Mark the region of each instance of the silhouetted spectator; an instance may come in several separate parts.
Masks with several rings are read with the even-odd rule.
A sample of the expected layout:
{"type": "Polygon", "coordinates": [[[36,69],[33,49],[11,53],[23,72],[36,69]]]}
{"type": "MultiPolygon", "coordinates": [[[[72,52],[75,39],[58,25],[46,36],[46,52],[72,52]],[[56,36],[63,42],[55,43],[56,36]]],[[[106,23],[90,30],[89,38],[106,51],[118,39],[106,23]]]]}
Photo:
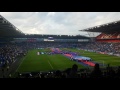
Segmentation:
{"type": "Polygon", "coordinates": [[[112,67],[109,67],[109,70],[107,72],[107,77],[110,78],[114,78],[115,76],[115,72],[112,67]]]}
{"type": "Polygon", "coordinates": [[[55,74],[55,78],[61,78],[62,76],[62,72],[59,70],[57,70],[55,74]]]}
{"type": "Polygon", "coordinates": [[[4,68],[2,68],[2,73],[4,73],[4,68]]]}
{"type": "Polygon", "coordinates": [[[120,66],[119,66],[116,72],[116,74],[117,78],[120,78],[120,66]]]}
{"type": "Polygon", "coordinates": [[[96,63],[94,67],[93,71],[92,71],[90,76],[92,77],[90,78],[101,78],[102,76],[102,72],[101,71],[98,63],[96,63]]]}
{"type": "Polygon", "coordinates": [[[70,74],[70,78],[78,78],[78,73],[77,75],[78,67],[75,63],[72,67],[70,74]]]}
{"type": "Polygon", "coordinates": [[[67,68],[65,71],[67,79],[68,78],[69,78],[71,70],[71,68],[67,68]]]}

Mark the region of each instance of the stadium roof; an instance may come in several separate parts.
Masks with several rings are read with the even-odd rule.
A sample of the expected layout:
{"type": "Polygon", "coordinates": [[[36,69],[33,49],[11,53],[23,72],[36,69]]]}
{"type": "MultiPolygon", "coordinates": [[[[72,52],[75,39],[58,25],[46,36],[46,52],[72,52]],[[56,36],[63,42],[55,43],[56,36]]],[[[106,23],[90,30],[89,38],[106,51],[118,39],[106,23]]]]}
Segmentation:
{"type": "Polygon", "coordinates": [[[20,35],[24,35],[24,33],[22,32],[16,27],[7,20],[1,15],[0,16],[0,36],[13,36],[20,35]]]}
{"type": "Polygon", "coordinates": [[[114,32],[120,32],[120,20],[118,21],[116,21],[104,24],[92,27],[86,29],[80,30],[79,31],[93,32],[107,32],[105,33],[114,32]]]}
{"type": "Polygon", "coordinates": [[[25,35],[19,36],[20,35],[14,37],[17,38],[44,38],[53,37],[55,39],[89,39],[89,37],[80,35],[56,35],[42,34],[27,34],[29,35],[25,35]]]}

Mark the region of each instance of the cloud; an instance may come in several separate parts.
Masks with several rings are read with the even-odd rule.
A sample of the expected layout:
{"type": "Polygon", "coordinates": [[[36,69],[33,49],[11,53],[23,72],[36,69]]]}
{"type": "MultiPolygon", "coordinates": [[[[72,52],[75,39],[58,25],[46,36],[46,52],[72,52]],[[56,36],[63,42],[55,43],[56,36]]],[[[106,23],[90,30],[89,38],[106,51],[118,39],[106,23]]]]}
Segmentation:
{"type": "Polygon", "coordinates": [[[0,12],[0,14],[4,17],[19,29],[23,32],[25,33],[34,34],[52,34],[69,35],[78,35],[78,34],[82,35],[86,35],[87,33],[88,32],[77,31],[80,30],[85,29],[91,27],[102,24],[107,23],[114,21],[120,20],[120,12],[0,12]]]}
{"type": "Polygon", "coordinates": [[[54,16],[55,14],[55,12],[50,12],[49,11],[48,16],[54,16]]]}

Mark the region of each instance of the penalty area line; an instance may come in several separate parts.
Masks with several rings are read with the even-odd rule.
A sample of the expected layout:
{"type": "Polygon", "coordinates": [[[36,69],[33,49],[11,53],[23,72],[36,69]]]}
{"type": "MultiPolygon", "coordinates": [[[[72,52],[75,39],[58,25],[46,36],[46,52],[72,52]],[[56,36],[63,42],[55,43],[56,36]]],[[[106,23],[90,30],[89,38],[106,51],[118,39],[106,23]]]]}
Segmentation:
{"type": "Polygon", "coordinates": [[[19,65],[15,71],[13,75],[14,77],[14,75],[18,70],[21,65],[25,59],[27,57],[24,57],[19,65]]]}
{"type": "Polygon", "coordinates": [[[49,61],[48,62],[52,69],[53,69],[53,68],[49,61]]]}

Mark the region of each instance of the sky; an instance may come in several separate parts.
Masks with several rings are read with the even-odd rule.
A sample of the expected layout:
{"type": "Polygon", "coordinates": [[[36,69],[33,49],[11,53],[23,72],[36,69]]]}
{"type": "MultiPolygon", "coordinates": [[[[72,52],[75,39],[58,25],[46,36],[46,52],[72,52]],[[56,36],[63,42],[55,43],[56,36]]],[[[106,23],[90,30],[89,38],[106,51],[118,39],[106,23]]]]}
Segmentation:
{"type": "Polygon", "coordinates": [[[88,36],[88,32],[78,31],[81,30],[91,27],[107,23],[120,20],[120,12],[0,12],[0,16],[1,15],[5,18],[15,26],[21,31],[26,34],[44,34],[61,35],[81,35],[88,36]]]}

